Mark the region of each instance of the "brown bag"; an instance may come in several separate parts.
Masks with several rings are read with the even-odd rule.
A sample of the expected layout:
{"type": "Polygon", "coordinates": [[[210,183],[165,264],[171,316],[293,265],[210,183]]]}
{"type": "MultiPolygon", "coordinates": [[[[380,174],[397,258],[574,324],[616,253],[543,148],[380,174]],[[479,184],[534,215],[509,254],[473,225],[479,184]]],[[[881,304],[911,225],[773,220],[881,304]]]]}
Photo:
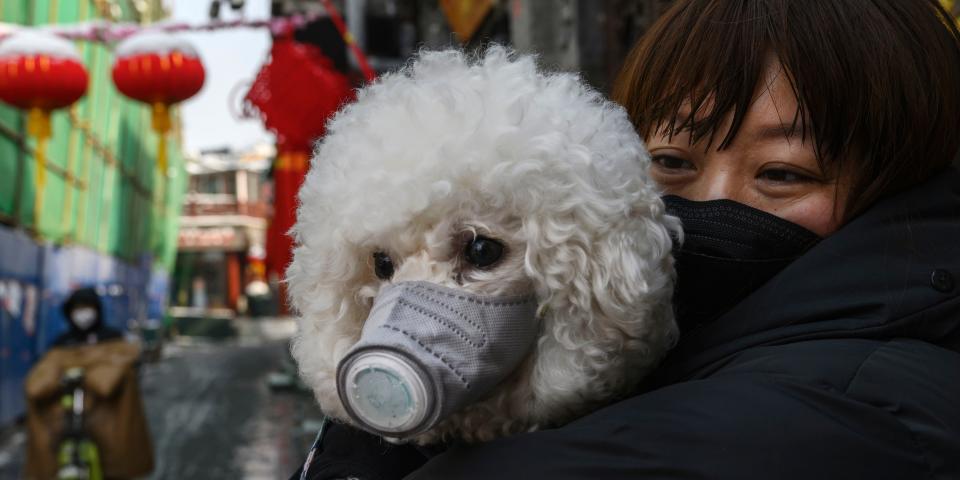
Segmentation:
{"type": "Polygon", "coordinates": [[[152,471],[154,464],[152,446],[137,380],[135,364],[140,352],[136,345],[120,340],[114,340],[91,345],[52,348],[33,368],[26,379],[25,390],[28,405],[27,422],[29,437],[27,455],[27,478],[39,480],[55,478],[57,470],[56,451],[63,431],[66,413],[61,404],[61,377],[71,366],[84,368],[85,409],[85,425],[90,436],[98,447],[104,477],[119,478],[131,478],[144,475],[152,471]]]}

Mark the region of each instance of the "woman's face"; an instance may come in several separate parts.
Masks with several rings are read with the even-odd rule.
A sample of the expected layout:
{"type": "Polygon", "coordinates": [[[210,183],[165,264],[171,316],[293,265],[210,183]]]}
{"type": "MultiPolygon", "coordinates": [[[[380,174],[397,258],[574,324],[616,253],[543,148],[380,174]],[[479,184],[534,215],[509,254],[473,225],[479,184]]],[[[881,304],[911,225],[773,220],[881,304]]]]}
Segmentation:
{"type": "MultiPolygon", "coordinates": [[[[778,63],[774,62],[765,75],[764,81],[735,138],[726,149],[717,150],[718,139],[709,146],[709,137],[691,145],[688,131],[669,137],[661,132],[646,139],[653,161],[651,172],[653,178],[667,193],[696,201],[730,199],[772,214],[804,227],[821,236],[827,236],[840,227],[847,188],[846,176],[820,171],[811,141],[802,141],[800,127],[790,132],[790,127],[797,112],[798,104],[789,84],[778,63]]],[[[730,113],[718,132],[725,133],[733,117],[730,113]]]]}

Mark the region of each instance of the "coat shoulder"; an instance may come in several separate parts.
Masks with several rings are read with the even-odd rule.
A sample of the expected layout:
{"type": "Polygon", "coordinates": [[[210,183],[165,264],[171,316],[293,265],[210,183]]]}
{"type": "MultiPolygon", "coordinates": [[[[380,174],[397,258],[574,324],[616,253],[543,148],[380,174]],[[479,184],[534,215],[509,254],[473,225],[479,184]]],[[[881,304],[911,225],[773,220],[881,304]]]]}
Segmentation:
{"type": "Polygon", "coordinates": [[[952,352],[922,342],[893,340],[889,341],[832,341],[821,344],[763,347],[762,351],[745,351],[708,376],[667,386],[609,406],[561,428],[511,437],[477,446],[458,446],[435,458],[411,478],[578,478],[574,472],[587,472],[602,478],[773,478],[792,479],[845,477],[884,479],[921,478],[936,473],[960,476],[960,467],[947,458],[960,458],[957,435],[960,428],[938,410],[951,402],[960,402],[960,395],[931,404],[915,390],[927,388],[927,395],[937,395],[940,372],[960,371],[952,352]],[[929,373],[918,370],[924,363],[939,360],[943,366],[929,373]],[[919,440],[916,433],[932,429],[933,440],[919,440]]]}

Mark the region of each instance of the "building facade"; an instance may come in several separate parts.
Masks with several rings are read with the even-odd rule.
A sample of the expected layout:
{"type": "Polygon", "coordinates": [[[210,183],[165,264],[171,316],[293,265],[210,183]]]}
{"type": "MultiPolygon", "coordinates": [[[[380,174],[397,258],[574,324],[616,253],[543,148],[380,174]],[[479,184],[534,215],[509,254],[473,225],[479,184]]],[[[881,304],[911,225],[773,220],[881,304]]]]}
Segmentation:
{"type": "MultiPolygon", "coordinates": [[[[27,371],[67,326],[59,308],[73,289],[96,286],[105,304],[108,324],[129,331],[155,327],[163,318],[170,272],[175,254],[179,209],[185,180],[177,126],[168,138],[169,175],[160,176],[155,165],[157,140],[150,127],[150,108],[124,98],[113,85],[110,73],[113,61],[112,46],[92,40],[74,43],[91,78],[85,97],[68,109],[52,114],[53,135],[47,147],[47,182],[40,196],[42,209],[35,212],[34,142],[26,136],[25,112],[0,104],[0,427],[24,412],[22,384],[27,371]]],[[[123,1],[91,0],[7,0],[0,3],[0,36],[18,28],[55,24],[72,24],[102,20],[148,24],[163,17],[163,0],[123,1]]]]}
{"type": "MultiPolygon", "coordinates": [[[[602,91],[608,92],[625,56],[638,38],[672,2],[668,0],[342,0],[334,2],[343,14],[353,36],[370,58],[370,63],[380,72],[400,67],[420,48],[434,49],[455,46],[473,49],[493,42],[511,46],[520,52],[536,54],[543,66],[550,69],[580,72],[589,83],[602,91]],[[468,27],[469,36],[457,31],[462,26],[468,27]]],[[[271,0],[274,15],[296,13],[324,13],[322,3],[316,0],[271,0]]],[[[316,36],[305,40],[323,43],[328,54],[335,57],[342,54],[335,37],[316,36]]]]}
{"type": "Polygon", "coordinates": [[[187,162],[188,188],[183,205],[173,286],[171,290],[171,313],[175,316],[202,317],[228,317],[249,312],[251,306],[250,297],[264,296],[264,292],[253,284],[266,281],[262,266],[271,191],[267,174],[276,151],[270,145],[262,145],[245,152],[218,151],[205,153],[187,162]]]}

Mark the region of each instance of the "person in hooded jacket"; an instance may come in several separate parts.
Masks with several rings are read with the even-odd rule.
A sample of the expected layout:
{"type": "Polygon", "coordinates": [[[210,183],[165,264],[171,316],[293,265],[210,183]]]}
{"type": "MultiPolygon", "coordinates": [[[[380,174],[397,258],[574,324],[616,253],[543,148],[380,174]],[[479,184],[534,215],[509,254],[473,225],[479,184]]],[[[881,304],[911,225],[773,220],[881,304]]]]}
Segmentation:
{"type": "Polygon", "coordinates": [[[62,442],[77,435],[89,438],[97,447],[96,461],[84,455],[82,464],[96,462],[104,478],[138,478],[150,472],[154,464],[152,444],[138,381],[138,369],[141,352],[138,343],[126,341],[120,331],[105,325],[102,301],[94,288],[80,288],[71,293],[62,308],[70,329],[60,335],[31,369],[24,383],[24,392],[27,402],[27,458],[25,479],[59,478],[64,463],[71,463],[75,457],[61,455],[62,442]],[[64,396],[72,396],[77,385],[82,389],[85,401],[78,403],[81,421],[77,422],[74,411],[63,403],[64,396]]]}
{"type": "Polygon", "coordinates": [[[316,444],[303,478],[415,479],[734,478],[960,479],[960,174],[951,164],[960,150],[960,31],[937,0],[678,0],[646,33],[627,58],[614,93],[645,139],[652,156],[651,174],[664,190],[667,208],[684,222],[684,242],[676,249],[678,278],[675,302],[681,340],[637,394],[561,427],[476,444],[441,446],[438,453],[409,445],[393,446],[342,425],[329,425],[316,444]]]}
{"type": "Polygon", "coordinates": [[[94,288],[81,288],[74,291],[62,306],[62,311],[67,321],[69,329],[55,339],[53,346],[57,347],[92,344],[104,341],[123,338],[122,332],[106,325],[104,321],[102,301],[94,288]]]}

